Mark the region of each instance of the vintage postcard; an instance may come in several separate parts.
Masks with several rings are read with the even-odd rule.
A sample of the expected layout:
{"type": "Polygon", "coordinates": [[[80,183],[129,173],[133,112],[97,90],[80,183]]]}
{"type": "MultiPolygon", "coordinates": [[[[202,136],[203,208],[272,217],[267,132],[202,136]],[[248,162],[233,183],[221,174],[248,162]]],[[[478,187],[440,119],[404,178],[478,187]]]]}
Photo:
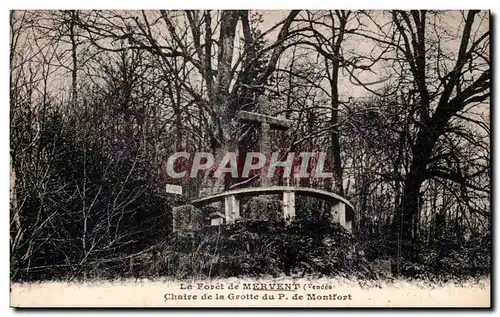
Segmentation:
{"type": "Polygon", "coordinates": [[[491,301],[492,214],[491,210],[490,11],[396,10],[324,10],[11,10],[10,17],[10,302],[12,307],[464,307],[490,308],[491,301]]]}

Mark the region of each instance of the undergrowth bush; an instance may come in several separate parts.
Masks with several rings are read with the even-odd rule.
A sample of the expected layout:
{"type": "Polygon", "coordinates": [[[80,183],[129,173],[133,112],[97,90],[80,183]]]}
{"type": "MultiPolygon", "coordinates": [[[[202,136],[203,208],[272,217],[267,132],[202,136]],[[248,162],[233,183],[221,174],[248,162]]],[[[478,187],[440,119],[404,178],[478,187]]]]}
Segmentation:
{"type": "Polygon", "coordinates": [[[137,276],[169,276],[177,278],[202,277],[255,276],[264,275],[278,276],[283,274],[297,276],[312,274],[327,276],[342,274],[368,274],[369,270],[366,261],[356,250],[353,238],[350,233],[338,224],[327,221],[310,220],[302,218],[287,226],[284,221],[246,221],[227,226],[211,227],[190,234],[172,233],[165,242],[152,251],[155,255],[142,263],[133,274],[137,276]]]}
{"type": "MultiPolygon", "coordinates": [[[[146,278],[168,277],[178,279],[222,278],[235,276],[246,277],[270,276],[275,277],[284,275],[296,277],[311,276],[325,276],[329,277],[342,276],[361,279],[375,279],[391,277],[395,273],[407,278],[414,278],[434,280],[462,279],[491,274],[491,234],[486,236],[476,235],[465,241],[456,241],[452,239],[442,239],[429,242],[416,240],[408,244],[398,246],[412,250],[412,258],[397,257],[398,243],[388,235],[366,236],[357,240],[352,234],[340,225],[332,222],[328,213],[321,215],[312,208],[305,208],[297,212],[297,219],[288,225],[283,221],[241,221],[231,225],[208,227],[198,231],[170,233],[141,250],[135,249],[133,255],[124,251],[113,256],[117,261],[103,260],[86,272],[85,279],[146,278]]],[[[66,275],[78,279],[83,275],[66,275]]],[[[56,278],[66,278],[59,274],[56,278]]]]}
{"type": "Polygon", "coordinates": [[[416,243],[412,246],[415,251],[415,257],[412,259],[402,259],[401,274],[405,276],[423,278],[432,278],[451,279],[484,276],[491,273],[491,234],[487,234],[483,236],[479,235],[472,236],[466,241],[456,241],[452,239],[444,239],[436,241],[432,244],[416,243]]]}
{"type": "Polygon", "coordinates": [[[409,278],[419,278],[444,280],[488,275],[490,270],[491,236],[480,236],[472,237],[465,243],[453,243],[443,240],[436,241],[432,244],[421,241],[415,241],[403,247],[413,250],[414,258],[397,257],[397,242],[383,235],[357,241],[353,235],[337,223],[333,223],[327,214],[311,216],[312,210],[302,210],[295,221],[288,225],[283,221],[242,221],[232,225],[208,227],[196,232],[182,233],[171,233],[167,238],[156,245],[135,262],[133,269],[126,265],[121,276],[136,277],[171,277],[175,279],[241,276],[255,277],[262,276],[346,276],[354,278],[373,279],[393,276],[393,273],[409,278]]]}

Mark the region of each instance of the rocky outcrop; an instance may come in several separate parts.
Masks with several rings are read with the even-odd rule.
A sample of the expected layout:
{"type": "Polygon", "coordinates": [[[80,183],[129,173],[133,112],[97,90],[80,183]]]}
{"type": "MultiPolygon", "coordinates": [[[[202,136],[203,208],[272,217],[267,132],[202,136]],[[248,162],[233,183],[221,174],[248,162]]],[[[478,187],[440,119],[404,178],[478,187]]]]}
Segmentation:
{"type": "Polygon", "coordinates": [[[253,197],[243,206],[243,210],[242,217],[251,220],[261,220],[266,221],[271,220],[275,220],[279,219],[283,217],[283,204],[281,200],[273,197],[274,196],[262,196],[258,197],[253,197]]]}
{"type": "Polygon", "coordinates": [[[193,231],[198,230],[204,227],[206,221],[202,210],[197,208],[192,205],[183,205],[174,207],[172,211],[173,215],[173,231],[179,232],[180,231],[193,231]]]}

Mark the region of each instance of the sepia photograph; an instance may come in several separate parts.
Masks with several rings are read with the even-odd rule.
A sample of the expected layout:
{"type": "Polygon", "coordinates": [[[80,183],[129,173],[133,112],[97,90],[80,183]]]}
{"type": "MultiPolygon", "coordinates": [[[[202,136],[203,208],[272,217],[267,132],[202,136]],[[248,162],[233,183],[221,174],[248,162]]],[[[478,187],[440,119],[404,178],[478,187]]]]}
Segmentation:
{"type": "Polygon", "coordinates": [[[491,96],[490,43],[492,19],[489,10],[325,10],[9,10],[9,44],[10,306],[15,308],[62,307],[235,307],[383,308],[438,307],[491,308],[492,242],[491,96]]]}

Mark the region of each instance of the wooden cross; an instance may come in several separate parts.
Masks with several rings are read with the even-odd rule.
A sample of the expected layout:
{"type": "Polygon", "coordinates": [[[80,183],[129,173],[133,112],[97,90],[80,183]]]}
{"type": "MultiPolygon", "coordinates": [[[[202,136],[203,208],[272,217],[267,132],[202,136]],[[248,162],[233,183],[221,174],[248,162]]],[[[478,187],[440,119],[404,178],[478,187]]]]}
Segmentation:
{"type": "MultiPolygon", "coordinates": [[[[238,116],[238,120],[244,122],[248,122],[260,125],[260,152],[265,154],[268,159],[271,151],[270,130],[279,130],[286,131],[291,125],[291,120],[269,116],[270,106],[269,101],[266,96],[259,96],[258,102],[261,113],[243,111],[239,111],[238,116]]],[[[261,174],[261,186],[271,186],[271,181],[266,176],[261,174]]]]}

